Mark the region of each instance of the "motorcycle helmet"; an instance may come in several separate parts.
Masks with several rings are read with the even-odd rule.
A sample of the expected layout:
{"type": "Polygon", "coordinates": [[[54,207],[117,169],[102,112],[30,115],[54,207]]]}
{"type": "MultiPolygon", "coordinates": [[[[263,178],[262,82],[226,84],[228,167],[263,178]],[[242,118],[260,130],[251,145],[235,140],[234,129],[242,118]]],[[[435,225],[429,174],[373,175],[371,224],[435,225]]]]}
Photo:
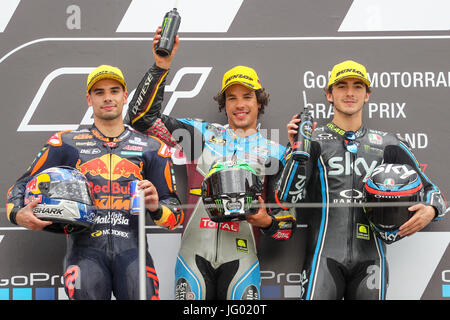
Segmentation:
{"type": "Polygon", "coordinates": [[[262,183],[254,169],[247,163],[240,161],[231,161],[227,162],[217,161],[213,165],[202,183],[202,200],[211,220],[215,222],[222,222],[238,220],[245,220],[246,215],[255,214],[258,210],[259,203],[257,198],[261,195],[263,187],[262,183]]]}
{"type": "Polygon", "coordinates": [[[40,199],[40,203],[32,211],[39,219],[54,222],[43,229],[46,231],[60,233],[74,233],[86,230],[92,227],[96,213],[91,186],[84,175],[79,170],[69,167],[62,166],[49,168],[37,174],[30,180],[26,186],[25,196],[24,201],[25,205],[36,199],[40,199]]]}
{"type": "Polygon", "coordinates": [[[417,172],[411,166],[404,164],[382,164],[375,168],[365,183],[364,190],[364,199],[365,197],[364,210],[366,215],[372,228],[377,236],[383,241],[388,244],[395,242],[403,238],[398,234],[400,226],[406,222],[413,216],[414,212],[409,211],[408,208],[416,203],[420,202],[422,198],[423,188],[422,182],[417,172]]]}

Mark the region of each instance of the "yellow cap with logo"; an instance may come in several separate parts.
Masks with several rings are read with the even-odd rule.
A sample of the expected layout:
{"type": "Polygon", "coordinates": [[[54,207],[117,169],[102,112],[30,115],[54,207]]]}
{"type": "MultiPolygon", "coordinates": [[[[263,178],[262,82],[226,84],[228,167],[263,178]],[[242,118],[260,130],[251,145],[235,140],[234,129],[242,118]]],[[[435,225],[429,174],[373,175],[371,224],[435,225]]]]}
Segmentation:
{"type": "Polygon", "coordinates": [[[335,65],[332,70],[330,76],[328,84],[328,88],[332,85],[346,78],[358,78],[362,80],[366,85],[370,87],[370,82],[368,78],[366,68],[362,65],[352,60],[348,60],[335,65]]]}
{"type": "Polygon", "coordinates": [[[87,82],[87,92],[88,94],[90,90],[94,84],[100,80],[105,79],[112,79],[117,81],[123,85],[125,91],[127,90],[126,83],[122,72],[119,68],[108,65],[101,65],[95,69],[88,75],[87,82]]]}
{"type": "Polygon", "coordinates": [[[221,92],[219,93],[223,93],[227,88],[234,84],[240,84],[245,86],[253,90],[257,90],[262,88],[262,87],[257,74],[255,70],[249,67],[245,66],[236,66],[226,72],[223,77],[222,84],[221,92]]]}

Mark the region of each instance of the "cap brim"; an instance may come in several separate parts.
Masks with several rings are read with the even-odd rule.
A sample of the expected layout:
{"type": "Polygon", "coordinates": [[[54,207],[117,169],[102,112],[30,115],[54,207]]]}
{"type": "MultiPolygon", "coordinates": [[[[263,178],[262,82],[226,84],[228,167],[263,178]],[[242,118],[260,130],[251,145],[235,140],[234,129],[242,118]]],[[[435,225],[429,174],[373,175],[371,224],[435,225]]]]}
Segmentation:
{"type": "Polygon", "coordinates": [[[87,88],[87,92],[89,92],[94,85],[99,81],[105,79],[111,79],[116,81],[120,83],[123,87],[126,92],[127,87],[125,81],[120,77],[110,73],[108,74],[103,74],[99,75],[95,78],[91,80],[88,87],[87,88]]]}
{"type": "Polygon", "coordinates": [[[230,81],[227,85],[222,88],[220,93],[222,94],[223,93],[231,86],[235,84],[239,84],[244,86],[252,90],[257,90],[263,88],[260,86],[255,86],[252,84],[247,82],[235,80],[236,81],[230,81]]]}
{"type": "Polygon", "coordinates": [[[330,87],[332,85],[336,84],[336,83],[345,79],[351,78],[355,78],[359,79],[365,83],[369,88],[371,84],[366,78],[362,77],[359,75],[353,74],[355,75],[348,75],[338,78],[332,83],[327,86],[330,87]]]}

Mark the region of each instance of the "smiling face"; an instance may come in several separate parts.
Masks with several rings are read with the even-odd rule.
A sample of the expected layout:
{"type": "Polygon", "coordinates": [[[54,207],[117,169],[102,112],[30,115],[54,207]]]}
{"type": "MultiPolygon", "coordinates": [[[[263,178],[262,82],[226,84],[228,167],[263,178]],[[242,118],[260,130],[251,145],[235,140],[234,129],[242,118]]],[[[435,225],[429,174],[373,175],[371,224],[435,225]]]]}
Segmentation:
{"type": "Polygon", "coordinates": [[[332,90],[326,91],[326,95],[329,102],[334,104],[335,115],[351,117],[356,116],[362,117],[362,110],[365,103],[369,100],[370,94],[367,90],[366,86],[360,79],[354,78],[346,78],[332,85],[332,90]]]}
{"type": "Polygon", "coordinates": [[[225,92],[225,108],[228,118],[228,122],[231,129],[235,130],[239,129],[244,132],[252,129],[252,131],[256,130],[259,108],[262,106],[258,103],[255,91],[239,84],[236,84],[229,87],[225,92]]]}
{"type": "Polygon", "coordinates": [[[117,80],[110,79],[103,79],[95,83],[92,87],[89,94],[86,95],[88,105],[93,107],[94,121],[110,121],[118,119],[122,117],[122,112],[124,104],[126,104],[128,94],[117,80]]]}

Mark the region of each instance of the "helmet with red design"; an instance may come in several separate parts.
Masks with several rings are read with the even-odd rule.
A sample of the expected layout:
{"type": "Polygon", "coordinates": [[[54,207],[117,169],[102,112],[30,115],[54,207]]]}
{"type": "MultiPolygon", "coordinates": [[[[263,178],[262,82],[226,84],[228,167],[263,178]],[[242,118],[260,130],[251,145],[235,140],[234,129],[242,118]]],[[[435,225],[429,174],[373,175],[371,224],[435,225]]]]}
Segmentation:
{"type": "Polygon", "coordinates": [[[368,178],[365,183],[364,190],[365,201],[364,206],[364,210],[372,228],[377,236],[383,241],[388,244],[398,241],[403,238],[398,233],[400,227],[412,217],[414,213],[408,210],[409,207],[421,201],[423,194],[423,187],[421,179],[416,170],[409,165],[403,164],[383,164],[376,167],[368,178]]]}

